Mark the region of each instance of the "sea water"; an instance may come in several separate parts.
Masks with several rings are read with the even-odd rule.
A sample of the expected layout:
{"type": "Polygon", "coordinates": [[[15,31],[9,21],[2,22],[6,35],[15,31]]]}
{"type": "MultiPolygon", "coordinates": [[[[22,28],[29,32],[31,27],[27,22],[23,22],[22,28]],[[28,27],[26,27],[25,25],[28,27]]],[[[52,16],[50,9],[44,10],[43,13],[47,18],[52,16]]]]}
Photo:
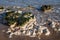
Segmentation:
{"type": "Polygon", "coordinates": [[[0,0],[0,5],[4,5],[13,6],[22,6],[22,7],[30,5],[37,7],[35,6],[39,6],[43,4],[60,4],[60,0],[0,0]]]}

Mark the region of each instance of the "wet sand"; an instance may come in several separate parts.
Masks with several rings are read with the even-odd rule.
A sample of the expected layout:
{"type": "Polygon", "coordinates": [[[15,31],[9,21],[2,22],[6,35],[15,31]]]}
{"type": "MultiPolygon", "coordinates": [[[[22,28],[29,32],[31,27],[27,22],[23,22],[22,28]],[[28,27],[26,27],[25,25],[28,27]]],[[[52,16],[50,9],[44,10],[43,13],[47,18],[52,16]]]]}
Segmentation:
{"type": "Polygon", "coordinates": [[[3,30],[7,30],[8,26],[7,26],[0,24],[0,40],[8,40],[6,34],[5,36],[5,32],[3,32],[3,30]]]}

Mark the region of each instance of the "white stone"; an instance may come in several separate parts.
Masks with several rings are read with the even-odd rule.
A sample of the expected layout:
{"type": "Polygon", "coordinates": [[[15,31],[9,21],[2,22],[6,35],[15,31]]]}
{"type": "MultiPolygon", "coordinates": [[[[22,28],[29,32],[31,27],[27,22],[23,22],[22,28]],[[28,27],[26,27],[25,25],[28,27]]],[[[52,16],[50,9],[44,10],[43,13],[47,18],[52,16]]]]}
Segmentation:
{"type": "Polygon", "coordinates": [[[18,10],[18,13],[22,13],[22,11],[18,10]]]}
{"type": "Polygon", "coordinates": [[[22,8],[19,6],[17,6],[17,8],[22,8]]]}
{"type": "Polygon", "coordinates": [[[45,34],[46,36],[50,35],[50,32],[47,28],[47,33],[45,34]]]}
{"type": "Polygon", "coordinates": [[[32,25],[28,28],[31,29],[33,28],[33,25],[32,25]]]}
{"type": "Polygon", "coordinates": [[[17,13],[17,11],[14,12],[17,13]]]}
{"type": "Polygon", "coordinates": [[[14,24],[10,25],[11,29],[12,28],[16,25],[16,21],[14,24]]]}
{"type": "Polygon", "coordinates": [[[12,35],[15,33],[11,33],[9,36],[9,38],[12,38],[12,35]]]}
{"type": "Polygon", "coordinates": [[[22,34],[18,31],[14,32],[15,35],[19,35],[22,34]]]}
{"type": "Polygon", "coordinates": [[[0,12],[4,11],[2,10],[4,9],[0,9],[0,12]]]}
{"type": "Polygon", "coordinates": [[[5,33],[7,33],[11,32],[11,29],[7,29],[9,30],[5,33]]]}
{"type": "Polygon", "coordinates": [[[6,10],[6,12],[11,12],[11,10],[6,10]]]}
{"type": "Polygon", "coordinates": [[[24,35],[26,31],[23,31],[23,33],[24,35]]]}
{"type": "Polygon", "coordinates": [[[60,28],[57,30],[60,31],[60,28]]]}
{"type": "Polygon", "coordinates": [[[52,22],[52,28],[55,28],[56,23],[54,22],[52,22]]]}

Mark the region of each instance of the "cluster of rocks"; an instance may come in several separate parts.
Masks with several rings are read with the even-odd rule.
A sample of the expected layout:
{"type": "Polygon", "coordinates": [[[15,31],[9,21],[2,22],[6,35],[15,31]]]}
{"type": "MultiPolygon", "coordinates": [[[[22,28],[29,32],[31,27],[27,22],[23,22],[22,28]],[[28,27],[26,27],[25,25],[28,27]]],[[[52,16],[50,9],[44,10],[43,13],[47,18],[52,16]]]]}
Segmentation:
{"type": "Polygon", "coordinates": [[[52,26],[53,29],[58,32],[59,30],[60,32],[60,22],[52,22],[53,25],[52,26]]]}
{"type": "MultiPolygon", "coordinates": [[[[45,14],[49,16],[49,18],[51,18],[48,20],[48,18],[46,18],[47,20],[44,25],[39,25],[36,20],[39,20],[39,19],[36,18],[29,20],[30,21],[25,24],[23,27],[20,27],[20,26],[15,26],[16,25],[16,22],[9,27],[6,33],[9,34],[9,38],[12,38],[13,35],[19,35],[20,36],[38,37],[40,39],[41,34],[47,35],[46,36],[49,36],[51,34],[51,31],[48,29],[48,27],[45,26],[46,24],[51,27],[51,28],[54,29],[54,31],[59,32],[60,31],[60,21],[54,21],[53,19],[55,18],[52,18],[54,16],[54,17],[57,17],[55,16],[56,14],[55,15],[51,13],[51,14],[49,14],[49,15],[47,14],[45,14]],[[51,16],[53,16],[51,17],[51,16]],[[52,19],[50,20],[50,19],[52,19]],[[48,21],[48,22],[47,22],[48,21]]],[[[43,12],[42,15],[41,15],[41,12],[39,16],[36,17],[39,17],[39,16],[44,16],[44,18],[42,17],[43,21],[45,17],[44,15],[45,15],[43,12]]],[[[15,12],[19,12],[19,13],[22,13],[22,11],[19,10],[15,12]]],[[[9,12],[10,10],[6,10],[6,12],[9,12]]],[[[42,20],[40,20],[41,22],[42,20]]],[[[19,6],[18,9],[19,9],[19,6]]],[[[14,7],[15,8],[15,7],[14,7]]],[[[34,12],[34,11],[33,11],[34,12]]],[[[38,14],[38,13],[37,14],[38,14]]],[[[38,22],[39,22],[39,21],[38,22]]]]}
{"type": "MultiPolygon", "coordinates": [[[[43,25],[39,26],[36,22],[37,21],[33,21],[31,22],[30,20],[30,23],[26,25],[27,26],[20,28],[22,27],[16,27],[12,28],[14,29],[13,31],[11,27],[9,28],[8,29],[7,33],[9,34],[9,38],[12,38],[13,35],[25,36],[34,37],[38,37],[40,39],[41,34],[43,34],[47,36],[49,36],[51,33],[52,32],[48,29],[49,28],[43,25]]],[[[53,29],[55,30],[53,31],[60,32],[60,24],[59,26],[60,23],[54,22],[50,22],[52,21],[45,23],[52,28],[53,29]]]]}
{"type": "Polygon", "coordinates": [[[40,9],[41,11],[46,12],[51,12],[51,11],[53,7],[50,5],[42,5],[40,9]]]}
{"type": "Polygon", "coordinates": [[[9,38],[12,38],[12,35],[29,36],[29,37],[36,37],[36,36],[39,38],[40,38],[40,36],[42,33],[45,34],[47,37],[50,33],[49,29],[46,27],[45,26],[38,26],[38,24],[36,23],[36,21],[33,21],[28,24],[27,25],[21,28],[21,27],[15,27],[12,29],[12,27],[10,27],[7,32],[9,34],[9,38]],[[37,35],[38,35],[38,36],[37,35]]]}

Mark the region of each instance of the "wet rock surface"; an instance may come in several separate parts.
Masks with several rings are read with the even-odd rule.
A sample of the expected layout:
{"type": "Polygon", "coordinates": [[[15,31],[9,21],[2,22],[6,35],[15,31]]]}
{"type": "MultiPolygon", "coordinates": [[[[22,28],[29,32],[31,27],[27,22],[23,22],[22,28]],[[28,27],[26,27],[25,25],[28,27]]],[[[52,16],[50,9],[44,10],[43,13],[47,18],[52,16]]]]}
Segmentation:
{"type": "MultiPolygon", "coordinates": [[[[60,17],[60,12],[57,12],[56,10],[60,11],[60,9],[57,7],[52,10],[52,12],[49,12],[49,13],[42,13],[42,12],[36,10],[33,10],[31,11],[34,15],[36,17],[36,21],[35,22],[38,22],[36,24],[34,24],[34,21],[33,24],[31,24],[32,25],[31,27],[28,26],[28,28],[25,28],[26,31],[27,31],[26,34],[31,36],[26,36],[26,35],[23,36],[23,34],[20,35],[19,32],[21,32],[21,33],[25,33],[24,31],[24,29],[21,29],[19,27],[16,27],[14,28],[15,30],[13,32],[12,31],[10,31],[11,29],[9,27],[6,26],[6,27],[1,24],[0,24],[1,28],[0,31],[1,31],[1,38],[0,38],[2,40],[6,39],[6,40],[60,40],[60,35],[59,34],[60,34],[60,31],[59,30],[60,30],[60,25],[59,24],[60,24],[60,20],[59,17],[60,17]],[[33,35],[33,33],[35,34],[34,32],[36,32],[36,36],[34,35],[35,37],[33,37],[31,35],[33,35]],[[49,34],[49,35],[45,35],[46,34],[46,30],[45,29],[47,29],[48,31],[47,31],[48,33],[47,34],[49,34]],[[6,30],[7,31],[8,28],[9,32],[6,34],[6,32],[4,30],[6,30]],[[16,35],[10,36],[11,35],[15,33],[16,35]],[[19,34],[18,36],[16,36],[17,35],[16,33],[18,33],[19,34]],[[11,39],[9,38],[9,35],[10,37],[13,37],[11,39]],[[29,34],[32,33],[31,35],[29,34]],[[2,32],[2,30],[4,31],[2,32]],[[3,37],[4,39],[2,39],[3,37]],[[55,10],[55,9],[57,9],[55,10]],[[3,29],[5,29],[3,30],[3,29]],[[50,32],[50,34],[49,33],[50,32]],[[59,10],[58,9],[59,9],[59,10]],[[55,10],[55,11],[54,11],[55,10]],[[44,30],[45,30],[45,31],[44,30]],[[43,31],[44,31],[44,32],[43,31]],[[4,32],[4,33],[3,33],[4,32]]],[[[2,17],[2,16],[1,16],[2,17]]],[[[1,19],[2,20],[2,19],[1,19]]]]}

